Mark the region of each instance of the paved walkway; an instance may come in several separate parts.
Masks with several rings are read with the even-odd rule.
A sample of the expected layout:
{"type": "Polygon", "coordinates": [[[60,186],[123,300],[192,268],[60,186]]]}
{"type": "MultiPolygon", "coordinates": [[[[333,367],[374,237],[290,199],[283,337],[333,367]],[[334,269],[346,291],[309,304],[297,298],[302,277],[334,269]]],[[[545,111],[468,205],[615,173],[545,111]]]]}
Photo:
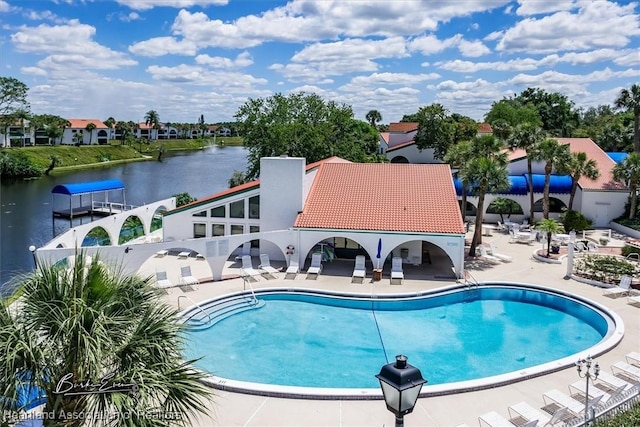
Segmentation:
{"type": "MultiPolygon", "coordinates": [[[[195,426],[372,426],[393,425],[394,417],[386,408],[383,401],[300,400],[247,395],[217,390],[211,404],[211,419],[201,418],[194,420],[195,426]]],[[[531,256],[534,249],[542,247],[540,243],[533,244],[509,243],[508,236],[494,232],[492,236],[483,236],[483,242],[493,241],[499,252],[514,256],[514,262],[493,265],[482,262],[469,263],[467,267],[477,281],[513,281],[544,285],[588,298],[613,310],[624,320],[626,331],[625,336],[617,347],[597,358],[603,370],[609,370],[613,363],[624,360],[627,353],[640,350],[640,309],[627,304],[626,298],[611,299],[603,296],[602,289],[565,279],[566,264],[548,264],[535,261],[531,256]]],[[[575,368],[569,368],[561,371],[524,381],[488,390],[419,399],[414,412],[405,417],[405,426],[454,426],[464,423],[474,427],[478,425],[478,416],[494,410],[508,418],[508,405],[524,401],[539,409],[543,406],[542,393],[555,388],[568,392],[568,385],[579,379],[575,368]]],[[[321,275],[317,280],[305,280],[305,275],[301,274],[294,280],[261,280],[254,284],[254,288],[288,286],[345,291],[387,293],[411,292],[451,285],[453,280],[405,280],[404,284],[391,286],[388,279],[372,284],[368,280],[363,284],[351,284],[350,277],[321,275]]],[[[174,287],[166,297],[167,302],[177,306],[180,295],[186,295],[195,302],[244,289],[242,278],[202,284],[197,291],[185,293],[174,287]]],[[[171,276],[178,267],[176,257],[153,258],[140,269],[152,274],[156,265],[164,265],[171,276]]],[[[205,262],[188,259],[198,277],[207,277],[207,270],[198,270],[205,262]]],[[[615,236],[609,246],[623,245],[615,236]]],[[[182,309],[186,300],[181,299],[182,309]]]]}

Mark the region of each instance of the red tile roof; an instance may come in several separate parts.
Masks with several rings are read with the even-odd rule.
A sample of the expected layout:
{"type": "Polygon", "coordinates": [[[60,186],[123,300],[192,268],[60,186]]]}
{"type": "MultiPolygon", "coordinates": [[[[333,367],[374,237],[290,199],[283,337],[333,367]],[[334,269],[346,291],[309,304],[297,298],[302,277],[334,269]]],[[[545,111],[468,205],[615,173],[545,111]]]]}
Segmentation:
{"type": "Polygon", "coordinates": [[[417,122],[393,122],[391,123],[390,123],[388,128],[388,132],[409,132],[417,130],[418,128],[419,123],[417,122]]]}
{"type": "Polygon", "coordinates": [[[320,166],[302,212],[297,217],[294,226],[300,228],[312,228],[437,233],[465,233],[449,165],[388,164],[372,163],[325,163],[320,166]]]}
{"type": "MultiPolygon", "coordinates": [[[[585,177],[581,177],[578,183],[582,189],[593,190],[620,190],[625,188],[622,184],[615,182],[612,177],[612,173],[615,163],[598,145],[589,138],[555,138],[561,144],[569,144],[571,152],[575,153],[580,152],[585,152],[588,159],[594,159],[600,172],[600,176],[597,180],[593,181],[585,177]]],[[[509,152],[509,161],[519,160],[526,157],[526,152],[522,149],[516,149],[509,152]]]]}
{"type": "Polygon", "coordinates": [[[492,134],[493,132],[491,125],[488,123],[479,123],[478,126],[478,131],[476,131],[480,134],[492,134]]]}
{"type": "Polygon", "coordinates": [[[403,148],[408,146],[413,145],[416,143],[415,140],[410,140],[412,141],[409,141],[397,144],[392,146],[387,149],[387,152],[393,151],[398,149],[403,148]]]}
{"type": "Polygon", "coordinates": [[[108,127],[101,121],[97,119],[66,119],[72,124],[68,128],[75,129],[85,129],[89,123],[93,123],[97,129],[107,129],[108,127]]]}

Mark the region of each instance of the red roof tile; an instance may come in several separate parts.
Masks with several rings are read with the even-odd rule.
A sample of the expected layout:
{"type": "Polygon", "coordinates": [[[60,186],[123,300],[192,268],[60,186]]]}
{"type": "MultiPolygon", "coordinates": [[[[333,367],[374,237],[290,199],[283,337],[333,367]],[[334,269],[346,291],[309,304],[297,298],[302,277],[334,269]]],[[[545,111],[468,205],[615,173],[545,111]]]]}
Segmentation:
{"type": "Polygon", "coordinates": [[[302,212],[297,217],[294,226],[301,228],[317,228],[435,233],[465,233],[454,188],[449,165],[438,165],[359,163],[325,163],[320,166],[302,212]]]}
{"type": "Polygon", "coordinates": [[[492,134],[493,132],[491,125],[488,123],[479,123],[478,126],[478,131],[476,131],[480,134],[492,134]]]}
{"type": "Polygon", "coordinates": [[[89,123],[93,123],[97,129],[107,129],[108,127],[101,121],[97,119],[66,119],[72,124],[68,128],[75,129],[85,129],[89,123]]]}
{"type": "Polygon", "coordinates": [[[388,128],[388,132],[409,132],[417,130],[418,128],[419,123],[417,122],[393,122],[391,123],[390,123],[388,128]]]}
{"type": "Polygon", "coordinates": [[[392,146],[387,149],[387,152],[393,151],[398,149],[403,148],[408,146],[413,145],[416,143],[415,140],[410,140],[412,141],[409,141],[397,144],[392,146]]]}

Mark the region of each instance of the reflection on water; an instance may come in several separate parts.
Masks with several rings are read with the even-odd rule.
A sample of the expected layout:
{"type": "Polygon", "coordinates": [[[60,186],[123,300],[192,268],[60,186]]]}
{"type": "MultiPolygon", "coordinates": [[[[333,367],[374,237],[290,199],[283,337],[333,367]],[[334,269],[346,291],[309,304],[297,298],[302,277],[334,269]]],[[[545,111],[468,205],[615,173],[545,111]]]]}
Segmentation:
{"type": "Polygon", "coordinates": [[[126,204],[141,205],[185,192],[196,198],[201,198],[228,188],[228,181],[235,170],[246,171],[246,150],[242,147],[209,147],[202,151],[182,152],[171,155],[166,154],[162,162],[151,161],[130,163],[114,166],[80,171],[52,177],[45,176],[35,180],[0,183],[0,290],[4,295],[8,290],[8,282],[15,275],[32,269],[34,265],[33,257],[27,248],[31,245],[40,246],[70,227],[91,222],[91,217],[75,218],[72,223],[67,219],[52,219],[51,210],[52,197],[51,191],[55,185],[89,181],[120,179],[125,185],[126,204]]]}

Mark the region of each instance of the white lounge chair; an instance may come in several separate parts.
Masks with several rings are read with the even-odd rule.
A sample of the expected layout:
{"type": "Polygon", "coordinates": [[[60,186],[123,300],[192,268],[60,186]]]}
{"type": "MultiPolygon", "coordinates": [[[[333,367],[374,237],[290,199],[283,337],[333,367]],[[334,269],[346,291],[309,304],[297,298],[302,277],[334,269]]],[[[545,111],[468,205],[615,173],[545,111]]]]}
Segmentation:
{"type": "Polygon", "coordinates": [[[159,288],[163,289],[171,287],[173,287],[173,283],[168,279],[166,271],[163,269],[156,269],[156,286],[159,288]]]}
{"type": "Polygon", "coordinates": [[[640,368],[629,364],[625,362],[617,362],[611,366],[614,375],[618,377],[623,377],[624,380],[628,379],[634,383],[640,381],[640,368]]]}
{"type": "Polygon", "coordinates": [[[242,267],[241,269],[242,273],[248,280],[257,281],[262,274],[260,271],[253,268],[252,260],[250,255],[243,255],[241,259],[242,259],[242,267]]]}
{"type": "Polygon", "coordinates": [[[631,281],[632,280],[631,276],[623,275],[621,278],[618,286],[604,289],[603,295],[615,298],[619,296],[629,295],[630,291],[631,281]]]}
{"type": "Polygon", "coordinates": [[[191,268],[189,265],[181,267],[181,274],[179,287],[184,291],[194,290],[193,286],[197,286],[199,284],[199,280],[192,275],[191,268]]]}
{"type": "Polygon", "coordinates": [[[491,255],[499,259],[504,262],[512,262],[514,258],[510,256],[505,254],[498,253],[495,246],[493,242],[489,243],[489,244],[491,255]]]}
{"type": "Polygon", "coordinates": [[[640,353],[638,352],[629,352],[631,353],[627,353],[625,357],[628,363],[632,365],[635,365],[640,367],[640,353]]]}
{"type": "Polygon", "coordinates": [[[402,264],[402,257],[392,257],[392,265],[390,283],[393,284],[402,284],[404,277],[403,269],[402,264]]]}
{"type": "Polygon", "coordinates": [[[495,411],[491,411],[480,416],[478,418],[480,426],[484,426],[485,425],[491,427],[506,427],[514,425],[510,421],[495,411]]]}
{"type": "Polygon", "coordinates": [[[480,253],[480,258],[493,264],[500,264],[501,260],[493,255],[489,255],[485,247],[480,245],[479,247],[478,245],[478,249],[480,253]]]}
{"type": "Polygon", "coordinates": [[[619,388],[619,387],[623,386],[625,390],[631,387],[632,384],[603,370],[601,370],[594,384],[595,386],[608,392],[613,392],[619,388]]]}
{"type": "Polygon", "coordinates": [[[366,271],[365,262],[366,260],[364,255],[357,255],[355,259],[355,263],[353,272],[352,277],[352,282],[357,279],[361,283],[363,282],[366,275],[366,271]]]}
{"type": "Polygon", "coordinates": [[[307,270],[307,280],[311,275],[315,280],[322,270],[322,253],[313,253],[310,266],[307,270]]]}
{"type": "Polygon", "coordinates": [[[527,425],[523,423],[531,423],[535,422],[534,426],[552,426],[551,419],[556,423],[562,419],[565,415],[566,410],[564,407],[562,412],[559,410],[554,413],[553,417],[549,417],[547,414],[542,412],[523,401],[508,407],[509,414],[511,423],[515,425],[527,425]]]}
{"type": "MultiPolygon", "coordinates": [[[[609,401],[612,397],[617,396],[623,392],[625,388],[625,385],[621,385],[610,393],[601,389],[598,387],[591,387],[589,390],[589,400],[600,396],[602,401],[605,402],[609,401]]],[[[586,394],[586,384],[583,380],[579,380],[569,385],[570,392],[573,394],[579,394],[584,397],[586,394]]]]}
{"type": "MultiPolygon", "coordinates": [[[[566,407],[570,413],[571,413],[575,416],[581,416],[585,410],[585,404],[566,394],[556,389],[552,389],[543,394],[543,399],[545,403],[545,406],[553,406],[566,407]]],[[[599,395],[592,398],[588,401],[589,409],[598,406],[603,396],[599,395]]]]}
{"type": "Polygon", "coordinates": [[[640,296],[629,296],[627,300],[627,302],[628,304],[640,307],[640,296]]]}
{"type": "Polygon", "coordinates": [[[261,270],[262,270],[267,277],[268,279],[269,277],[274,278],[274,279],[278,277],[279,270],[271,266],[270,261],[268,254],[260,254],[260,265],[257,267],[261,270]]]}
{"type": "Polygon", "coordinates": [[[285,279],[295,279],[296,275],[300,272],[299,263],[297,259],[295,259],[291,258],[290,261],[289,265],[286,270],[285,275],[285,279]]]}

